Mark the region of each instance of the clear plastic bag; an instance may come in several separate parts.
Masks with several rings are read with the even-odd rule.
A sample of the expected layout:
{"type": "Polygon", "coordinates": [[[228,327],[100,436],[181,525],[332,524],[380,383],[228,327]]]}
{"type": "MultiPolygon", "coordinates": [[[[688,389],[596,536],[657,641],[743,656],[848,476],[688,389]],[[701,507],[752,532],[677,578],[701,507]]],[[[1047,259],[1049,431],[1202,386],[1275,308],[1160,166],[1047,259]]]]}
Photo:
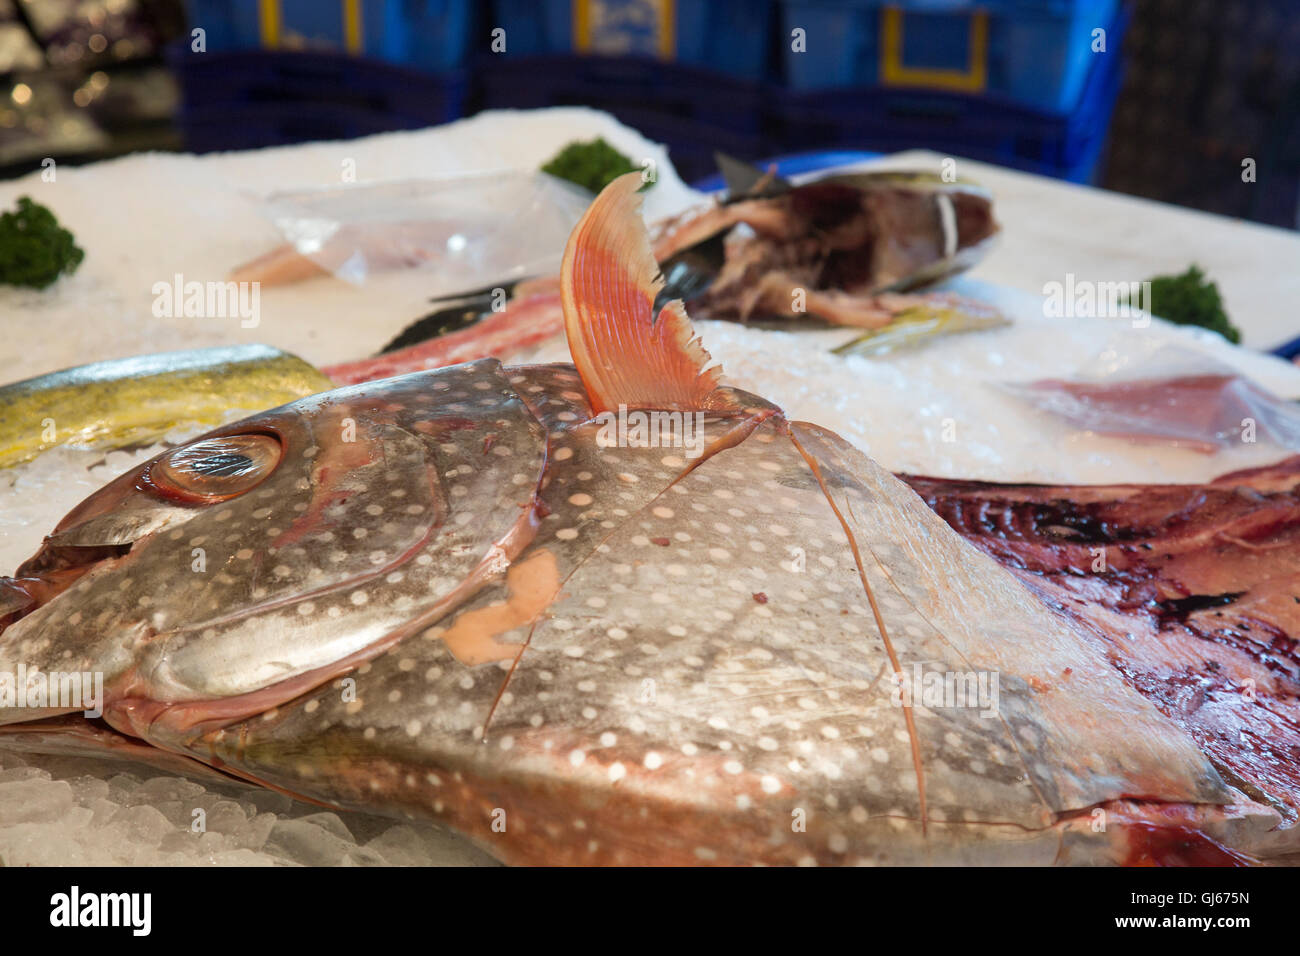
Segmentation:
{"type": "Polygon", "coordinates": [[[1047,379],[1026,383],[1004,383],[1002,387],[1022,400],[1061,419],[1076,428],[1136,441],[1172,444],[1210,453],[1242,444],[1270,443],[1286,451],[1300,451],[1300,407],[1263,389],[1230,366],[1195,350],[1169,345],[1135,356],[1106,351],[1071,380],[1047,379]]]}
{"type": "Polygon", "coordinates": [[[446,270],[465,289],[558,270],[568,235],[592,199],[585,191],[545,174],[508,171],[443,178],[276,193],[265,198],[265,212],[284,236],[285,244],[233,270],[231,279],[275,286],[328,274],[359,285],[374,273],[402,269],[446,270]]]}

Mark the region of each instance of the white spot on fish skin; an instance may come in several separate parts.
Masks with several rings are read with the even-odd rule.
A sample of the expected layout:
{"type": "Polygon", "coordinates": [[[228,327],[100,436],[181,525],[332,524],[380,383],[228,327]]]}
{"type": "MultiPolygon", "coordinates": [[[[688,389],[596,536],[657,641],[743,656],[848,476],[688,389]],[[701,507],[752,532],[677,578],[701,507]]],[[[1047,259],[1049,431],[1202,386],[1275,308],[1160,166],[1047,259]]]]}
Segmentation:
{"type": "Polygon", "coordinates": [[[302,616],[307,616],[315,613],[316,607],[314,603],[310,601],[304,601],[297,606],[297,613],[302,616]]]}
{"type": "Polygon", "coordinates": [[[350,595],[349,599],[352,604],[356,606],[360,606],[365,605],[368,601],[368,595],[363,591],[355,591],[350,595]]]}
{"type": "Polygon", "coordinates": [[[555,536],[560,540],[572,540],[578,537],[579,531],[574,528],[564,528],[558,530],[555,536]]]}
{"type": "Polygon", "coordinates": [[[413,738],[418,736],[422,728],[420,720],[412,719],[405,726],[405,731],[408,736],[413,738]]]}
{"type": "Polygon", "coordinates": [[[760,781],[761,787],[765,793],[774,794],[780,791],[781,787],[780,781],[774,776],[770,775],[764,775],[760,781]]]}
{"type": "Polygon", "coordinates": [[[568,447],[561,447],[556,449],[552,457],[557,461],[564,461],[570,459],[573,455],[573,450],[568,447]]]}
{"type": "Polygon", "coordinates": [[[646,754],[644,758],[643,763],[646,769],[653,770],[657,769],[663,765],[663,758],[659,753],[651,751],[646,754]]]}
{"type": "Polygon", "coordinates": [[[611,782],[616,782],[624,778],[627,772],[625,766],[621,763],[613,763],[608,770],[608,775],[611,782]]]}
{"type": "Polygon", "coordinates": [[[609,731],[602,733],[599,739],[602,746],[605,747],[613,747],[617,742],[617,736],[609,731]]]}
{"type": "Polygon", "coordinates": [[[569,761],[572,766],[576,767],[581,765],[585,761],[586,753],[578,748],[569,753],[569,761]]]}

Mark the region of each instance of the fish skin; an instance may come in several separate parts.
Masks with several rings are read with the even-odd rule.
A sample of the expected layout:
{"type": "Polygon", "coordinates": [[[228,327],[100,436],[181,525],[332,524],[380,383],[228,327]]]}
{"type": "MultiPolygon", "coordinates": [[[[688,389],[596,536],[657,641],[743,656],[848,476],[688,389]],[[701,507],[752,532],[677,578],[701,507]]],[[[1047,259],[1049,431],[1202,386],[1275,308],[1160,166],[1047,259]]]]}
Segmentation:
{"type": "MultiPolygon", "coordinates": [[[[325,669],[397,636],[396,631],[450,597],[474,588],[489,544],[506,560],[513,557],[528,499],[511,480],[520,468],[530,487],[541,478],[543,442],[540,427],[517,398],[496,395],[492,409],[473,407],[472,397],[508,388],[495,361],[453,369],[436,381],[397,379],[380,388],[361,386],[325,393],[209,433],[207,438],[248,432],[274,434],[286,449],[280,464],[261,485],[228,503],[199,507],[162,498],[149,489],[150,462],[116,479],[62,521],[39,554],[19,568],[17,578],[38,578],[65,561],[60,537],[135,506],[158,514],[126,554],[98,562],[71,586],[70,600],[47,602],[4,631],[6,651],[43,657],[45,668],[102,670],[111,703],[104,718],[124,733],[160,733],[163,725],[182,729],[244,705],[269,707],[298,681],[326,679],[325,669]],[[489,456],[473,495],[458,499],[447,450],[484,440],[476,428],[486,422],[515,457],[489,456]],[[427,579],[417,593],[400,595],[384,578],[432,547],[439,556],[441,577],[427,579]],[[321,592],[354,603],[346,621],[302,611],[321,592]],[[203,549],[205,571],[192,571],[196,548],[203,549]],[[81,622],[92,619],[96,629],[88,639],[81,622]],[[353,427],[358,440],[344,440],[353,427]]],[[[23,718],[21,710],[0,708],[0,724],[23,718]]],[[[12,671],[18,659],[2,654],[12,671]]]]}
{"type": "MultiPolygon", "coordinates": [[[[1124,829],[1083,833],[1068,813],[1140,792],[1169,804],[1231,805],[1233,797],[1191,742],[1122,681],[1079,635],[1043,616],[1021,584],[954,536],[897,481],[821,429],[787,422],[759,399],[732,392],[738,412],[709,414],[705,434],[722,441],[697,464],[658,448],[600,448],[578,376],[568,365],[509,369],[488,361],[326,394],[218,431],[265,430],[276,415],[318,419],[283,429],[285,484],[305,478],[311,489],[293,495],[271,484],[159,531],[0,634],[0,657],[66,669],[108,666],[106,719],[119,730],[231,773],[329,804],[447,821],[507,863],[1053,862],[1068,844],[1073,859],[1122,859],[1124,829]],[[432,544],[407,555],[400,584],[340,577],[326,593],[294,593],[330,555],[323,547],[266,554],[333,486],[327,470],[346,443],[325,444],[345,411],[358,422],[358,444],[377,455],[393,407],[420,396],[432,427],[417,432],[438,476],[474,467],[461,496],[450,478],[440,500],[492,502],[501,522],[477,537],[474,549],[432,544]],[[928,659],[941,667],[998,666],[1007,725],[953,708],[916,709],[928,804],[923,828],[911,747],[901,710],[890,702],[890,664],[865,602],[847,533],[890,570],[866,569],[905,668],[928,659]],[[487,574],[440,617],[425,619],[426,598],[484,561],[522,511],[536,516],[535,529],[510,566],[551,554],[557,596],[533,619],[480,639],[498,659],[460,661],[443,637],[466,614],[513,600],[504,567],[487,574]],[[205,518],[256,550],[249,566],[284,560],[294,568],[279,605],[268,593],[253,604],[247,579],[189,584],[190,541],[205,518]],[[113,647],[149,625],[131,581],[152,577],[150,587],[181,623],[134,646],[131,664],[112,665],[113,647]],[[121,594],[105,639],[55,621],[95,620],[112,593],[121,594]],[[531,422],[510,446],[487,442],[517,405],[531,422]],[[1068,660],[1078,694],[1034,688],[1068,660]],[[312,652],[293,674],[277,670],[298,633],[312,652]],[[792,436],[808,451],[849,524],[846,533],[792,436]],[[218,597],[226,630],[204,636],[207,588],[218,597]],[[805,548],[804,570],[795,571],[783,541],[805,548]],[[492,399],[476,417],[457,391],[492,399]],[[340,607],[343,636],[329,631],[328,607],[340,607]],[[307,689],[293,682],[305,672],[327,677],[307,689]],[[1008,633],[1017,633],[1017,655],[999,647],[1008,633]],[[804,832],[790,830],[795,812],[807,814],[804,832]],[[505,812],[506,832],[492,830],[495,811],[505,812]],[[180,625],[196,640],[176,646],[180,625]]],[[[419,468],[353,488],[356,507],[335,517],[338,530],[420,472],[419,468]]],[[[347,567],[358,576],[374,543],[352,538],[347,567]]],[[[428,524],[411,515],[393,541],[411,542],[428,524]]],[[[0,720],[31,718],[14,709],[0,720]]]]}
{"type": "MultiPolygon", "coordinates": [[[[112,728],[231,774],[327,804],[444,820],[502,861],[518,863],[883,863],[1120,862],[1165,854],[1189,841],[1243,848],[1278,815],[1231,790],[1188,736],[1122,679],[1082,634],[1048,615],[1014,576],[964,542],[905,486],[833,434],[787,418],[771,403],[702,377],[708,359],[678,308],[669,334],[620,345],[624,367],[584,388],[610,337],[642,328],[655,293],[635,249],[577,283],[584,309],[612,309],[622,322],[575,349],[585,364],[504,369],[493,359],[317,395],[224,428],[125,475],[76,508],[22,573],[52,583],[0,633],[0,666],[106,671],[104,717],[112,728]],[[699,456],[653,442],[610,442],[609,420],[592,414],[640,395],[702,405],[674,412],[702,428],[699,456]],[[232,446],[237,435],[275,436],[279,452],[240,469],[215,501],[176,494],[176,462],[204,463],[199,448],[232,446]],[[964,706],[928,698],[896,700],[893,674],[997,674],[999,694],[964,706]],[[650,342],[673,379],[659,391],[637,363],[650,342]],[[194,548],[211,548],[211,568],[193,568],[194,548]],[[1110,828],[1091,825],[1095,809],[1112,814],[1110,828]]],[[[0,724],[19,725],[50,713],[0,703],[0,724]]],[[[587,213],[598,220],[627,190],[615,182],[587,213]]]]}
{"type": "Polygon", "coordinates": [[[182,423],[217,424],[230,409],[255,411],[331,388],[333,383],[310,365],[294,356],[262,344],[183,351],[99,362],[0,386],[0,469],[31,460],[47,448],[62,444],[109,447],[151,443],[182,423]],[[54,422],[55,440],[45,442],[43,432],[49,419],[54,422]]]}

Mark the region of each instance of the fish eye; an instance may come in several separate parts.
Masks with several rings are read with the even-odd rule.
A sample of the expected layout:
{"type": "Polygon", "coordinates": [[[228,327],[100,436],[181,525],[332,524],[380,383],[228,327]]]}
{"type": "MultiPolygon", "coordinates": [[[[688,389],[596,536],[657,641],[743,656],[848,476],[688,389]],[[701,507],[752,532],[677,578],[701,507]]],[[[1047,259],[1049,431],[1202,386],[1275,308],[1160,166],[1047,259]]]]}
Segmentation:
{"type": "Polygon", "coordinates": [[[259,484],[276,468],[282,456],[281,444],[274,437],[262,434],[225,436],[199,441],[175,450],[152,464],[145,476],[148,483],[165,496],[193,502],[207,502],[220,501],[243,494],[259,484]]]}

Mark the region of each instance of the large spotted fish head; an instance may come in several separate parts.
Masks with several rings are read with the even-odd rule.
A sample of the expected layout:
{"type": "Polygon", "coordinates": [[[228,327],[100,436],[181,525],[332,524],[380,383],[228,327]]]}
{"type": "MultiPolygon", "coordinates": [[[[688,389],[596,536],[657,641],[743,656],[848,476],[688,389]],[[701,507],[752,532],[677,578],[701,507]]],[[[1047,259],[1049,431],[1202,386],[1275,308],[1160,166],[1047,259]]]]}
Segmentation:
{"type": "MultiPolygon", "coordinates": [[[[113,481],[71,512],[5,586],[9,623],[0,636],[0,665],[9,670],[103,673],[108,722],[133,734],[150,737],[265,709],[351,666],[406,634],[503,568],[530,533],[532,499],[543,465],[544,433],[494,359],[320,394],[232,424],[165,453],[113,481]]],[[[10,723],[69,709],[51,701],[45,710],[0,706],[0,722],[10,723]]]]}

